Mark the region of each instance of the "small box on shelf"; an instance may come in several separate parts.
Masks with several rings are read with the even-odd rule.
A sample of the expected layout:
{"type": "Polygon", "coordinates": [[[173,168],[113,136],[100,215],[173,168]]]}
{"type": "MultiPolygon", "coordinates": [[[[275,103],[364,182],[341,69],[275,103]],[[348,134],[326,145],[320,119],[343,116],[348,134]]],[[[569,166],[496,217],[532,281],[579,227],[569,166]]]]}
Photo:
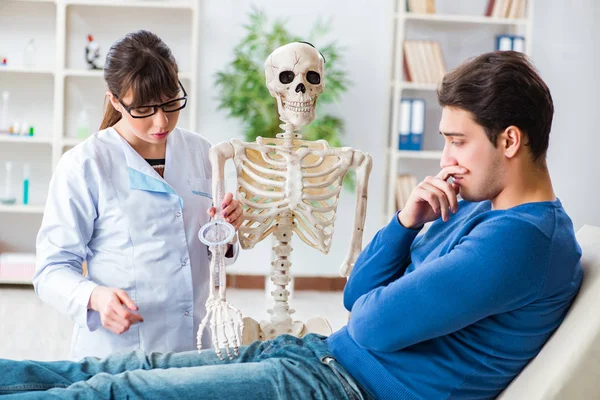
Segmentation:
{"type": "Polygon", "coordinates": [[[0,283],[25,284],[31,284],[35,271],[35,253],[0,253],[0,283]]]}

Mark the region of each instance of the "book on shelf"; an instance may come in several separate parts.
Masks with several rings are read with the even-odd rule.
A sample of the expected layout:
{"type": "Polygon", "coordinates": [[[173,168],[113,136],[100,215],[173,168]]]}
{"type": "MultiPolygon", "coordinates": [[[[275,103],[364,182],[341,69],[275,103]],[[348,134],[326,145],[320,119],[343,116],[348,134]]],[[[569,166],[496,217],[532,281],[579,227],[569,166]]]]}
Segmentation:
{"type": "Polygon", "coordinates": [[[524,36],[503,34],[496,36],[496,50],[504,51],[511,50],[521,52],[525,52],[525,40],[524,36]]]}
{"type": "Polygon", "coordinates": [[[429,83],[436,84],[441,82],[446,72],[446,68],[440,44],[436,41],[426,40],[406,40],[403,44],[404,59],[403,61],[404,79],[409,82],[422,83],[429,83]]]}
{"type": "Polygon", "coordinates": [[[419,151],[422,149],[422,145],[425,121],[425,99],[420,99],[402,98],[400,106],[399,139],[398,150],[406,150],[419,151]]]}
{"type": "Polygon", "coordinates": [[[516,19],[523,18],[525,9],[526,0],[488,0],[486,8],[485,16],[496,18],[505,18],[516,19]]]}
{"type": "Polygon", "coordinates": [[[435,0],[406,0],[406,11],[416,13],[430,14],[436,12],[435,4],[435,0]]]}
{"type": "Polygon", "coordinates": [[[414,189],[418,184],[418,180],[414,175],[408,174],[398,174],[396,182],[396,206],[398,210],[402,210],[405,206],[408,199],[410,195],[414,189]]]}

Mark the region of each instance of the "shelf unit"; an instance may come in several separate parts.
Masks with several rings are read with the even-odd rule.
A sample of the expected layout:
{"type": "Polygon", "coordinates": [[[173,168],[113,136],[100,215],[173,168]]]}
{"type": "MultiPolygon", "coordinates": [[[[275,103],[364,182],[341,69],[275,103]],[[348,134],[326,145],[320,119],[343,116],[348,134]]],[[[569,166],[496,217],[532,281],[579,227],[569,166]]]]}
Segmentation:
{"type": "Polygon", "coordinates": [[[44,210],[44,206],[36,206],[22,205],[17,204],[13,205],[0,205],[0,213],[23,214],[43,214],[44,210]]]}
{"type": "Polygon", "coordinates": [[[85,140],[75,135],[79,111],[84,108],[88,111],[89,130],[91,134],[98,129],[102,116],[106,88],[103,78],[103,70],[87,70],[83,52],[87,35],[92,34],[100,46],[101,64],[112,43],[129,32],[140,29],[147,29],[156,33],[172,50],[181,71],[180,77],[190,99],[189,105],[180,116],[180,126],[193,131],[197,131],[197,117],[196,94],[198,90],[199,0],[1,0],[0,5],[0,58],[7,57],[7,65],[0,65],[0,91],[10,91],[9,121],[26,122],[35,127],[34,137],[0,134],[0,196],[4,195],[5,161],[13,161],[12,192],[18,195],[16,205],[0,205],[0,251],[35,252],[35,239],[43,213],[45,200],[51,175],[64,152],[85,140]],[[20,198],[23,166],[29,163],[31,172],[30,205],[23,205],[20,198]],[[34,39],[36,53],[34,67],[24,67],[24,49],[30,39],[34,39]],[[17,225],[19,234],[14,234],[17,225]]]}
{"type": "Polygon", "coordinates": [[[402,171],[409,169],[411,163],[429,159],[427,167],[420,166],[416,168],[422,176],[435,174],[439,170],[439,166],[431,161],[440,161],[442,154],[441,149],[443,145],[441,139],[438,145],[432,145],[431,135],[437,136],[439,118],[426,120],[424,138],[424,151],[398,151],[398,141],[400,113],[400,102],[407,92],[435,99],[435,107],[431,107],[432,101],[428,101],[427,115],[431,111],[441,114],[441,109],[437,104],[435,97],[438,84],[427,84],[404,81],[403,60],[403,43],[405,39],[412,39],[411,32],[416,31],[415,37],[422,39],[430,39],[429,31],[435,31],[439,38],[448,72],[457,66],[466,58],[495,49],[495,41],[490,39],[488,48],[474,45],[470,49],[468,41],[466,46],[452,42],[452,53],[460,53],[456,59],[450,60],[448,56],[449,51],[445,51],[444,41],[456,31],[462,30],[471,33],[481,31],[488,34],[492,31],[496,34],[506,33],[519,34],[525,38],[525,53],[530,55],[532,46],[532,20],[534,0],[527,0],[524,12],[525,17],[517,19],[484,17],[485,3],[480,9],[455,12],[451,9],[460,3],[449,0],[437,0],[436,5],[440,13],[423,14],[406,11],[406,0],[395,0],[395,12],[393,16],[392,64],[391,68],[389,125],[386,153],[386,178],[388,183],[385,187],[382,221],[384,224],[396,210],[396,176],[402,171]]]}
{"type": "Polygon", "coordinates": [[[0,279],[0,284],[5,285],[18,285],[22,286],[23,285],[28,286],[32,286],[33,284],[31,280],[21,279],[0,279]]]}

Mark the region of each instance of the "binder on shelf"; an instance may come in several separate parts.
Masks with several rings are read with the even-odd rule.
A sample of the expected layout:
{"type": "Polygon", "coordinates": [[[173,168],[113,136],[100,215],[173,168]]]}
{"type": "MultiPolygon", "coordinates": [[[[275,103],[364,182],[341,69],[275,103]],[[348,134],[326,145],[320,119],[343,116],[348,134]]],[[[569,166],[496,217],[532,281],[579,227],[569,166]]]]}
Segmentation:
{"type": "Polygon", "coordinates": [[[512,50],[519,52],[524,52],[525,50],[525,38],[522,36],[516,36],[514,37],[513,38],[513,43],[512,50]]]}
{"type": "Polygon", "coordinates": [[[496,40],[496,50],[505,51],[512,50],[513,44],[512,37],[509,35],[497,35],[496,40]]]}
{"type": "Polygon", "coordinates": [[[410,135],[410,144],[409,149],[415,151],[420,151],[422,148],[422,144],[424,131],[425,119],[425,101],[422,99],[413,99],[411,105],[410,135]]]}
{"type": "Polygon", "coordinates": [[[524,52],[525,48],[525,40],[524,36],[503,34],[496,36],[496,50],[504,51],[511,50],[519,52],[524,52]]]}
{"type": "Polygon", "coordinates": [[[409,150],[411,145],[410,136],[410,124],[412,99],[402,99],[400,105],[399,137],[398,150],[409,150]]]}

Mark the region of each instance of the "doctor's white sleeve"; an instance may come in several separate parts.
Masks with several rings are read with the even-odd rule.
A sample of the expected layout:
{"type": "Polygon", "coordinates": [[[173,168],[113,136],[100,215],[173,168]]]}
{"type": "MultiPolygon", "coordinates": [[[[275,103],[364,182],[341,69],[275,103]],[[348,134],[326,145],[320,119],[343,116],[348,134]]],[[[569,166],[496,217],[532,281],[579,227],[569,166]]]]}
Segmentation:
{"type": "Polygon", "coordinates": [[[51,181],[43,218],[36,242],[36,270],[33,280],[34,287],[41,300],[69,316],[78,324],[95,331],[100,325],[99,313],[88,309],[89,299],[94,288],[98,285],[83,276],[83,264],[88,252],[88,245],[94,230],[94,222],[97,217],[97,178],[88,170],[66,153],[59,163],[51,181]]]}

